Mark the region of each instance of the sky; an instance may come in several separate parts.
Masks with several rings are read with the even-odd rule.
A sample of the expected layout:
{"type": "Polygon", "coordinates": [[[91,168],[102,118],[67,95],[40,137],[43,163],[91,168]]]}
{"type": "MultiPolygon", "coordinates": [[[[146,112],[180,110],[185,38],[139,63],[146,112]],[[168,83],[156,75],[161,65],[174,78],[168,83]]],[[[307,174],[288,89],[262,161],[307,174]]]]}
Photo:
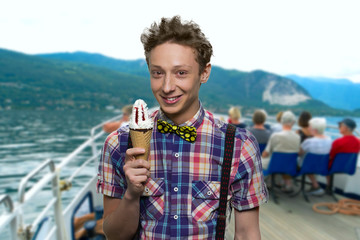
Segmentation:
{"type": "Polygon", "coordinates": [[[83,51],[102,54],[113,58],[130,60],[144,58],[142,45],[139,39],[142,32],[154,22],[158,22],[161,18],[179,15],[185,20],[192,20],[198,24],[213,46],[214,54],[212,64],[228,69],[236,69],[242,71],[249,71],[260,69],[282,75],[293,74],[304,76],[314,76],[334,78],[344,78],[360,83],[360,13],[360,0],[261,0],[257,1],[233,0],[216,1],[208,0],[183,0],[179,1],[163,0],[133,0],[129,1],[113,0],[96,1],[92,0],[0,0],[0,47],[29,54],[83,51]]]}

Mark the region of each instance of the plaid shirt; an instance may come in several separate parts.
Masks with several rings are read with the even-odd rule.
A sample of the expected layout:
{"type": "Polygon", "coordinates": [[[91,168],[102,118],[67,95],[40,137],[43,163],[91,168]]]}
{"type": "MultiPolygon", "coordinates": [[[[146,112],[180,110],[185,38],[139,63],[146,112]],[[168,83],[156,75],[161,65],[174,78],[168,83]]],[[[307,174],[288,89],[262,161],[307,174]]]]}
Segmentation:
{"type": "MultiPolygon", "coordinates": [[[[201,106],[198,112],[192,119],[181,125],[194,126],[197,130],[197,138],[195,143],[190,143],[171,133],[163,134],[158,132],[155,125],[152,135],[149,160],[151,164],[151,177],[146,185],[140,201],[140,219],[141,225],[140,238],[147,239],[215,239],[220,193],[221,169],[223,162],[225,136],[227,124],[215,119],[211,113],[204,110],[201,106]]],[[[237,128],[236,132],[228,198],[227,221],[228,223],[232,207],[240,211],[254,208],[267,201],[268,193],[263,179],[260,155],[258,145],[252,134],[244,129],[237,128]]],[[[122,198],[126,190],[127,185],[123,167],[128,142],[129,128],[123,127],[108,136],[105,142],[100,160],[97,186],[98,192],[111,197],[122,198]]],[[[156,124],[157,118],[173,123],[159,110],[152,115],[156,124]]]]}

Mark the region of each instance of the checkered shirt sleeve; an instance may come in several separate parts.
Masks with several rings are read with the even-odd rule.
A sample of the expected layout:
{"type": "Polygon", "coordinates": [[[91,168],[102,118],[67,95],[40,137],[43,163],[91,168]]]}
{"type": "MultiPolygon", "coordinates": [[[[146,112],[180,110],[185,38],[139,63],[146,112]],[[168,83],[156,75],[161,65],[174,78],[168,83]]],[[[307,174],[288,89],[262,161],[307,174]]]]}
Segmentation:
{"type": "Polygon", "coordinates": [[[240,211],[251,209],[256,207],[268,201],[268,191],[264,182],[263,176],[262,169],[261,157],[257,142],[255,138],[250,132],[246,130],[247,132],[248,138],[242,141],[237,141],[235,148],[235,156],[240,156],[240,162],[243,164],[239,164],[234,180],[231,185],[231,190],[233,196],[231,202],[232,207],[240,211]]]}
{"type": "Polygon", "coordinates": [[[122,198],[125,192],[126,188],[126,183],[125,176],[120,173],[120,172],[115,170],[113,163],[113,158],[116,156],[120,156],[119,149],[120,149],[119,144],[118,132],[113,132],[106,138],[101,154],[99,163],[98,172],[97,192],[105,195],[111,197],[118,198],[122,198]]]}

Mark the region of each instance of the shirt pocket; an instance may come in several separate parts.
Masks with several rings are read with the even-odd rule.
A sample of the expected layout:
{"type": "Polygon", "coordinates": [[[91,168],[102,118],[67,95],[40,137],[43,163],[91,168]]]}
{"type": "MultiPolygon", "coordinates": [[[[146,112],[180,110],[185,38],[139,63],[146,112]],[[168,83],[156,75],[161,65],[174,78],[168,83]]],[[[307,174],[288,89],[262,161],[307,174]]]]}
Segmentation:
{"type": "Polygon", "coordinates": [[[217,210],[219,206],[220,192],[220,182],[216,181],[192,181],[192,214],[193,220],[197,222],[200,221],[205,222],[217,218],[218,212],[217,210]]]}
{"type": "Polygon", "coordinates": [[[145,184],[145,188],[141,196],[140,201],[140,215],[142,219],[149,220],[158,220],[163,216],[164,212],[164,179],[162,178],[153,178],[155,179],[150,178],[148,182],[145,184]]]}

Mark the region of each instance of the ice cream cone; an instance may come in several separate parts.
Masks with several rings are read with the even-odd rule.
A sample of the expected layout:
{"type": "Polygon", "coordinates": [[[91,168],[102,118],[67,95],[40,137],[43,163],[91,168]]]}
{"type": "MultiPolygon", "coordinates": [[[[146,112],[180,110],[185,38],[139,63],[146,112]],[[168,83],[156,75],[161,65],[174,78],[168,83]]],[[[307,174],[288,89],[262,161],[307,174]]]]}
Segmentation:
{"type": "Polygon", "coordinates": [[[149,117],[147,105],[143,100],[139,99],[134,102],[131,118],[129,123],[130,133],[131,138],[133,147],[139,147],[145,149],[145,153],[140,155],[136,155],[136,159],[141,159],[148,160],[150,149],[150,143],[152,132],[154,125],[153,121],[151,117],[149,117]]]}
{"type": "Polygon", "coordinates": [[[145,148],[145,153],[140,155],[138,155],[137,154],[136,159],[141,159],[148,160],[149,155],[150,151],[150,142],[152,133],[152,129],[130,129],[130,134],[133,147],[145,148]]]}

